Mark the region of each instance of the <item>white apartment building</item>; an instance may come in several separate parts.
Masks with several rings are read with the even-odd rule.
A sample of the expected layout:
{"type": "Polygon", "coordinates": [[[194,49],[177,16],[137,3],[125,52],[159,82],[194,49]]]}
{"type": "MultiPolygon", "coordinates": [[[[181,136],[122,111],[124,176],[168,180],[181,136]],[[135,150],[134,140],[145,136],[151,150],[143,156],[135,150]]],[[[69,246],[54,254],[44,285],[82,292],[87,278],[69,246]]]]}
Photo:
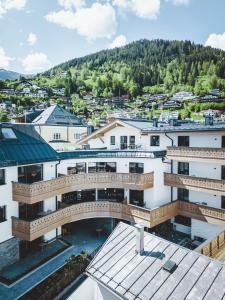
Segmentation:
{"type": "Polygon", "coordinates": [[[40,137],[31,125],[11,125],[1,124],[0,154],[1,162],[0,170],[1,180],[0,190],[1,194],[0,203],[0,248],[1,268],[6,264],[12,263],[18,260],[22,251],[28,250],[44,241],[48,241],[60,235],[69,223],[85,219],[106,217],[127,221],[131,223],[141,223],[147,228],[153,228],[157,225],[167,221],[179,231],[189,234],[195,240],[208,239],[218,234],[225,229],[225,166],[225,124],[214,124],[210,118],[203,124],[170,122],[171,124],[146,121],[116,120],[104,127],[80,140],[78,144],[89,150],[81,150],[66,152],[57,152],[40,137]]]}

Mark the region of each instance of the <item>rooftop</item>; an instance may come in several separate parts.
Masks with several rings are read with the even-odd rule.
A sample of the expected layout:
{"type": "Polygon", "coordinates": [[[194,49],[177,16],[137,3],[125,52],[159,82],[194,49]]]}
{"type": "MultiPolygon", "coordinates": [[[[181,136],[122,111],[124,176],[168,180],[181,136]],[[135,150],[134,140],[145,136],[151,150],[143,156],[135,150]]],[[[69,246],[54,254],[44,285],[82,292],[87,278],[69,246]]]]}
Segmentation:
{"type": "Polygon", "coordinates": [[[43,111],[38,117],[34,119],[32,123],[39,125],[67,125],[86,126],[82,120],[73,114],[67,111],[63,108],[58,105],[52,105],[43,111]]]}
{"type": "Polygon", "coordinates": [[[87,274],[111,290],[123,299],[135,299],[142,300],[157,299],[161,300],[166,299],[187,299],[191,300],[200,299],[206,299],[211,300],[224,299],[225,293],[225,287],[224,283],[225,277],[225,265],[193,251],[162,239],[154,235],[145,232],[144,239],[145,250],[142,255],[135,253],[136,237],[136,228],[121,222],[116,228],[93,260],[87,269],[87,274]]]}
{"type": "Polygon", "coordinates": [[[23,165],[35,163],[39,163],[51,161],[56,161],[58,158],[57,152],[50,147],[38,134],[35,129],[34,126],[26,124],[6,124],[2,123],[0,126],[0,167],[4,167],[18,165],[23,165]],[[3,132],[6,131],[6,134],[3,132]],[[7,130],[4,129],[7,128],[7,130]]]}

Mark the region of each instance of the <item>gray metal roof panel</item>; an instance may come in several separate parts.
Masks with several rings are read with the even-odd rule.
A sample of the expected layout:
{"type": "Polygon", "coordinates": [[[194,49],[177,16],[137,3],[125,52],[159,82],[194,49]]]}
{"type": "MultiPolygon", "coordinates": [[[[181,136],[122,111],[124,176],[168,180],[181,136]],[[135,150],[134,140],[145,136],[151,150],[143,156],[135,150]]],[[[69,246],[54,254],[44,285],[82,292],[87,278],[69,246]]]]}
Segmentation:
{"type": "Polygon", "coordinates": [[[93,277],[109,288],[119,293],[122,298],[127,299],[149,300],[150,299],[193,299],[201,299],[204,297],[215,300],[222,299],[225,293],[225,266],[220,262],[215,261],[198,253],[164,240],[151,234],[145,233],[145,253],[141,255],[135,253],[135,246],[136,240],[134,236],[136,228],[123,223],[119,223],[112,236],[106,242],[103,247],[87,269],[87,273],[91,273],[93,277]],[[169,259],[177,264],[177,268],[171,273],[163,269],[164,264],[169,259]],[[96,270],[93,275],[92,269],[96,270]]]}

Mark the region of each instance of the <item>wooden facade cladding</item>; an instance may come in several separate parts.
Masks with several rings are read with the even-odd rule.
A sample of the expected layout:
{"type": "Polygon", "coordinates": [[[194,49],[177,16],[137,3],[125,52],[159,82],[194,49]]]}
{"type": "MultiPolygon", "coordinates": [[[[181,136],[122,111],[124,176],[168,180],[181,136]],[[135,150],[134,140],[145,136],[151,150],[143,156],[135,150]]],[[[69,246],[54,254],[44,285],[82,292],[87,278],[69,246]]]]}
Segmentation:
{"type": "Polygon", "coordinates": [[[146,227],[151,228],[176,216],[177,215],[181,215],[218,225],[225,226],[225,210],[218,209],[183,201],[176,201],[155,209],[150,210],[135,206],[118,203],[96,201],[98,202],[86,202],[69,206],[58,210],[33,221],[26,221],[13,217],[12,222],[12,233],[14,236],[24,240],[31,241],[65,224],[85,219],[96,218],[105,218],[109,217],[132,222],[133,223],[137,223],[139,222],[145,225],[146,227]]]}
{"type": "Polygon", "coordinates": [[[187,189],[200,192],[204,192],[213,194],[218,195],[225,195],[225,180],[213,179],[206,178],[202,177],[198,177],[185,175],[166,173],[164,173],[164,184],[168,186],[187,189]]]}
{"type": "Polygon", "coordinates": [[[224,163],[225,161],[225,149],[223,148],[215,148],[195,147],[167,147],[167,158],[172,160],[187,161],[196,161],[200,162],[202,161],[209,162],[224,163]]]}
{"type": "Polygon", "coordinates": [[[91,189],[100,188],[98,189],[113,188],[123,188],[139,190],[143,190],[148,188],[152,188],[154,184],[154,172],[150,173],[141,174],[131,173],[88,173],[63,176],[50,180],[38,182],[31,184],[25,184],[21,183],[13,182],[12,186],[13,194],[13,200],[16,201],[29,204],[33,204],[44,200],[51,197],[74,191],[78,190],[91,189]]]}

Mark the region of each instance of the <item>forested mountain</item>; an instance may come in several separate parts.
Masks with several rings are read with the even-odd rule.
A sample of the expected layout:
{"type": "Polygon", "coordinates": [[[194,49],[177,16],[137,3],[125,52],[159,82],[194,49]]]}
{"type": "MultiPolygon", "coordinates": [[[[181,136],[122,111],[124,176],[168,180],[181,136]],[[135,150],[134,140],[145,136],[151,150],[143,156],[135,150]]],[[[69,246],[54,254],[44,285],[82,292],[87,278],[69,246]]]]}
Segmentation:
{"type": "Polygon", "coordinates": [[[124,93],[128,93],[135,96],[143,92],[157,92],[183,90],[192,90],[199,94],[207,93],[212,88],[220,88],[220,90],[225,91],[225,52],[220,50],[195,44],[189,41],[141,40],[132,43],[121,48],[117,48],[112,50],[105,50],[80,58],[73,59],[57,66],[40,76],[59,77],[59,74],[68,71],[67,77],[61,80],[61,84],[65,86],[68,94],[75,92],[91,92],[96,95],[110,96],[124,93]]]}

